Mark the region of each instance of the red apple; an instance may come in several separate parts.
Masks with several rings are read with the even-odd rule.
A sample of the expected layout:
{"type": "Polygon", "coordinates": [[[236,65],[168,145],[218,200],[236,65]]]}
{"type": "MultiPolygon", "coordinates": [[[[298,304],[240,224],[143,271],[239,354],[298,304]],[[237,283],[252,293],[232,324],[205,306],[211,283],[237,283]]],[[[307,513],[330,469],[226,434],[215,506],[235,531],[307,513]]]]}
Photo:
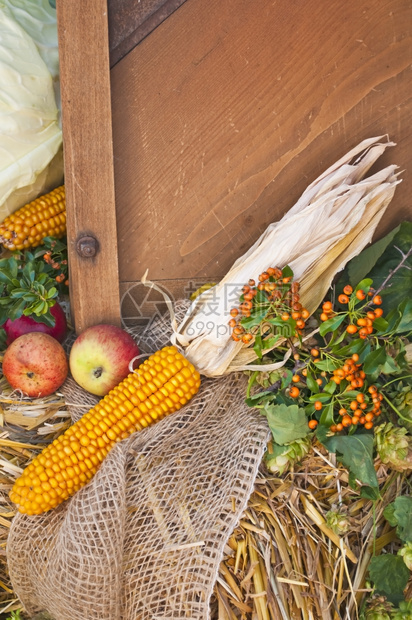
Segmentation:
{"type": "Polygon", "coordinates": [[[15,339],[5,351],[3,361],[3,373],[10,385],[15,389],[20,389],[25,395],[35,398],[52,394],[64,383],[68,373],[68,364],[66,354],[62,346],[56,339],[49,335],[41,332],[30,332],[15,339]]]}
{"type": "Polygon", "coordinates": [[[131,335],[117,326],[106,324],[100,324],[88,328],[81,333],[74,342],[70,352],[69,361],[71,373],[75,381],[87,391],[95,395],[104,396],[129,374],[129,364],[132,359],[139,355],[139,349],[131,335]]]}
{"type": "Polygon", "coordinates": [[[62,342],[66,334],[67,328],[67,323],[64,311],[60,305],[57,302],[51,307],[50,312],[55,320],[55,324],[52,328],[44,323],[35,321],[32,317],[24,315],[17,319],[13,320],[8,319],[3,326],[7,335],[6,346],[10,345],[14,340],[25,333],[34,332],[42,332],[48,334],[60,342],[62,342]]]}

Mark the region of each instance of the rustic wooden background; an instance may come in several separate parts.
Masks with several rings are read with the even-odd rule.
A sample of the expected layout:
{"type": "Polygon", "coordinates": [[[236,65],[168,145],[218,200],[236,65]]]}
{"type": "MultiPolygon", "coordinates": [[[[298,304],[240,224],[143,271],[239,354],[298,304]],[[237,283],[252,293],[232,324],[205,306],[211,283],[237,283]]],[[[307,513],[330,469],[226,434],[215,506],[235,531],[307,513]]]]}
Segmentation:
{"type": "MultiPolygon", "coordinates": [[[[106,273],[101,295],[106,295],[114,277],[120,292],[122,315],[130,317],[139,304],[132,301],[143,293],[137,283],[145,272],[179,297],[201,282],[219,279],[270,223],[283,215],[317,175],[364,138],[386,133],[398,145],[383,156],[378,165],[398,163],[404,179],[377,232],[379,236],[403,219],[411,219],[412,168],[411,57],[412,7],[410,0],[346,0],[293,0],[286,2],[238,0],[187,0],[120,59],[112,60],[112,69],[94,68],[86,72],[93,81],[103,74],[102,104],[93,92],[86,92],[86,109],[105,109],[104,114],[88,120],[88,138],[66,110],[88,90],[86,78],[76,78],[69,52],[75,43],[66,39],[67,54],[63,54],[63,129],[72,146],[66,147],[66,183],[74,187],[73,174],[89,175],[79,170],[78,150],[89,144],[93,131],[105,146],[102,169],[93,165],[93,172],[103,184],[102,207],[91,211],[83,192],[68,188],[68,208],[78,213],[68,223],[72,246],[79,232],[79,214],[89,207],[89,230],[99,227],[112,232],[100,242],[99,267],[94,273],[89,259],[79,261],[76,277],[85,283],[77,288],[85,290],[98,273],[106,273]],[[110,178],[114,181],[115,219],[105,196],[112,191],[110,178]],[[111,91],[111,113],[106,98],[111,91]]],[[[102,298],[74,299],[77,329],[106,316],[97,310],[102,298]]],[[[60,10],[60,29],[77,29],[74,2],[60,10]]],[[[104,13],[104,0],[96,0],[104,13]]],[[[93,0],[93,20],[98,20],[93,0]]],[[[87,155],[95,157],[95,146],[87,155]]]]}

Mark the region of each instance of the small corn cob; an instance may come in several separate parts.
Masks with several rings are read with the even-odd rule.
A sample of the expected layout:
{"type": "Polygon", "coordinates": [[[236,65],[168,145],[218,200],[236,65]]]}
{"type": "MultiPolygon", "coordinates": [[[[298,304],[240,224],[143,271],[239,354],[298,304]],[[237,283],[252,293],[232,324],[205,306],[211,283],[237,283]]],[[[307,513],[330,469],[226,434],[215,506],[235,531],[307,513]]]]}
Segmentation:
{"type": "Polygon", "coordinates": [[[46,236],[52,236],[58,238],[62,237],[66,231],[66,215],[65,188],[63,184],[49,193],[38,198],[22,207],[12,214],[6,217],[0,226],[0,243],[6,248],[10,250],[22,250],[28,248],[33,248],[41,244],[43,240],[46,236]]]}
{"type": "Polygon", "coordinates": [[[115,443],[156,422],[185,405],[198,390],[200,385],[200,376],[192,364],[172,345],[155,352],[79,420],[42,451],[25,469],[22,474],[16,481],[10,493],[10,499],[17,505],[20,512],[31,515],[43,513],[62,503],[90,480],[107,454],[115,443]]]}

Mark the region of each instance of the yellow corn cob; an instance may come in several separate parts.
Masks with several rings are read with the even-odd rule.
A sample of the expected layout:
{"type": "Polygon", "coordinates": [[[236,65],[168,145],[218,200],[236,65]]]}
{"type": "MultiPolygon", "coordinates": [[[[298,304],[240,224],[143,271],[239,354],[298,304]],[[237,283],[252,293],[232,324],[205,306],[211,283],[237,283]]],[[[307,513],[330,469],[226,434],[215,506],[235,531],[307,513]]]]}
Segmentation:
{"type": "Polygon", "coordinates": [[[41,244],[45,236],[52,236],[58,238],[62,237],[66,231],[66,216],[65,187],[63,185],[25,205],[9,216],[7,216],[0,226],[0,243],[6,248],[10,250],[22,250],[28,248],[33,248],[41,244]]]}
{"type": "Polygon", "coordinates": [[[15,483],[10,493],[10,499],[18,505],[19,511],[30,515],[43,513],[53,508],[72,495],[92,478],[102,461],[116,442],[126,438],[132,433],[156,422],[167,415],[181,408],[198,391],[200,384],[200,376],[192,364],[172,345],[157,351],[146,360],[78,421],[48,446],[29,464],[15,483]]]}

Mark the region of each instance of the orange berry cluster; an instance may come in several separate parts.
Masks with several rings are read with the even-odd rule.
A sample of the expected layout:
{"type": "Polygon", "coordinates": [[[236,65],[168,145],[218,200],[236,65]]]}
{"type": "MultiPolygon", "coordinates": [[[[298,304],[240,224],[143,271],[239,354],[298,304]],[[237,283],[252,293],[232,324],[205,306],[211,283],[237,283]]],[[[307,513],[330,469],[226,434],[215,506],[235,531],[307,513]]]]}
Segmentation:
{"type": "Polygon", "coordinates": [[[241,341],[245,344],[249,344],[253,340],[254,334],[242,324],[242,319],[250,317],[254,309],[267,309],[263,322],[271,318],[279,317],[284,322],[291,320],[295,321],[295,335],[297,336],[301,334],[310,315],[309,311],[302,306],[299,293],[300,283],[292,280],[292,276],[283,276],[282,270],[277,267],[270,267],[259,275],[257,284],[254,279],[250,279],[248,283],[243,286],[239,306],[230,310],[231,318],[228,325],[233,329],[231,336],[234,341],[241,341]],[[258,299],[258,292],[262,292],[258,299]]]}
{"type": "MultiPolygon", "coordinates": [[[[378,318],[383,317],[383,310],[379,307],[373,309],[367,310],[366,306],[374,305],[379,306],[383,303],[380,295],[374,295],[372,291],[366,292],[359,288],[354,294],[357,301],[361,301],[366,300],[367,296],[372,297],[371,301],[364,306],[365,310],[362,314],[360,310],[353,313],[353,321],[348,324],[346,328],[346,332],[351,335],[357,334],[361,339],[366,339],[369,335],[373,333],[373,322],[378,318]]],[[[327,301],[322,304],[322,312],[320,316],[320,321],[326,321],[331,318],[336,314],[331,301],[327,301]]],[[[347,284],[343,289],[343,293],[338,296],[338,300],[340,304],[345,305],[349,303],[350,297],[353,293],[353,287],[347,284]]]]}
{"type": "Polygon", "coordinates": [[[361,424],[367,429],[372,429],[374,418],[381,414],[381,402],[383,398],[382,394],[377,390],[376,386],[373,385],[368,388],[368,393],[358,392],[355,399],[351,400],[348,408],[342,407],[339,411],[339,415],[342,416],[341,421],[335,425],[331,425],[330,430],[333,432],[339,432],[345,427],[361,424]]]}
{"type": "Polygon", "coordinates": [[[363,387],[366,374],[361,368],[362,364],[358,362],[359,356],[356,352],[352,357],[345,360],[342,366],[334,370],[331,380],[335,382],[338,386],[344,379],[349,383],[351,388],[356,389],[363,387]]]}
{"type": "MultiPolygon", "coordinates": [[[[340,408],[338,412],[341,419],[338,423],[330,426],[331,432],[340,432],[346,427],[359,424],[370,430],[373,426],[373,420],[381,414],[381,404],[383,396],[374,385],[368,387],[366,391],[361,391],[365,386],[366,375],[359,360],[359,355],[355,353],[349,358],[344,360],[342,366],[334,370],[330,379],[338,385],[346,380],[345,389],[340,395],[340,402],[347,400],[347,405],[340,408]],[[352,401],[345,397],[345,390],[352,390],[352,401]],[[353,391],[357,392],[355,397],[353,391]]],[[[288,391],[290,398],[299,398],[301,390],[294,384],[288,391]]],[[[323,371],[316,381],[320,387],[326,380],[327,373],[323,371]]],[[[324,404],[320,400],[316,400],[313,404],[316,411],[322,411],[324,404]]],[[[308,423],[310,430],[315,429],[318,424],[318,420],[312,419],[308,423]]],[[[303,380],[300,375],[293,375],[292,383],[297,383],[303,380]]],[[[311,349],[311,356],[316,358],[320,355],[318,349],[311,349]]],[[[305,368],[300,374],[306,376],[305,368]]],[[[316,365],[317,358],[314,362],[316,365]]]]}
{"type": "Polygon", "coordinates": [[[54,279],[59,283],[64,282],[66,286],[69,286],[69,280],[64,272],[67,271],[67,264],[68,260],[64,259],[60,262],[54,261],[52,255],[52,251],[48,249],[43,256],[44,261],[52,267],[53,269],[60,270],[60,273],[54,279]]]}

